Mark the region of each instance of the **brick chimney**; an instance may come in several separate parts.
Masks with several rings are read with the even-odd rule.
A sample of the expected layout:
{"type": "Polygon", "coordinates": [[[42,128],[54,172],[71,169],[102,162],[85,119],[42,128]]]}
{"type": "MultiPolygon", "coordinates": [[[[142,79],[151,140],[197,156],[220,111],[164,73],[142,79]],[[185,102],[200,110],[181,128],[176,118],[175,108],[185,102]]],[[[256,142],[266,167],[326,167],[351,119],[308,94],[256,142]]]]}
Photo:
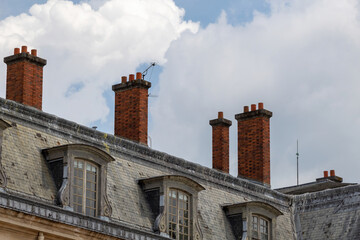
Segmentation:
{"type": "Polygon", "coordinates": [[[249,107],[245,105],[243,113],[235,115],[235,118],[238,122],[238,176],[244,177],[270,186],[270,119],[272,115],[270,111],[263,109],[263,103],[258,103],[258,109],[256,109],[256,104],[251,104],[251,111],[249,111],[249,107]]]}
{"type": "Polygon", "coordinates": [[[233,124],[230,120],[223,118],[223,112],[218,112],[218,118],[209,121],[209,123],[212,127],[212,148],[213,164],[213,168],[220,170],[226,173],[229,173],[229,127],[233,124]]]}
{"type": "Polygon", "coordinates": [[[34,49],[29,53],[26,46],[22,46],[21,53],[19,48],[14,48],[14,55],[3,58],[7,66],[6,100],[8,99],[37,108],[42,110],[42,97],[43,75],[43,68],[46,64],[48,62],[44,59],[37,57],[37,50],[34,49]]]}
{"type": "Polygon", "coordinates": [[[112,85],[112,89],[115,93],[115,135],[127,138],[134,141],[147,145],[148,117],[148,90],[151,86],[151,83],[142,79],[142,74],[138,72],[135,79],[134,73],[129,75],[129,81],[127,81],[127,77],[123,75],[121,84],[112,85]]]}

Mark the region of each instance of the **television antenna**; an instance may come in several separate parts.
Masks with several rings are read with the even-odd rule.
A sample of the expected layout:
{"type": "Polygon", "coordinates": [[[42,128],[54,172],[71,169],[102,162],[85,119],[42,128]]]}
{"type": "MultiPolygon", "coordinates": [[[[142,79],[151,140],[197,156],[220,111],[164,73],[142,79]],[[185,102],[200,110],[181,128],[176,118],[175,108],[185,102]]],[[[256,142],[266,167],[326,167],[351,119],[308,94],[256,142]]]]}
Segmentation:
{"type": "MultiPolygon", "coordinates": [[[[143,81],[148,72],[148,70],[155,66],[156,64],[157,63],[153,62],[149,64],[151,65],[147,67],[142,73],[143,81]]],[[[151,70],[150,78],[151,78],[152,72],[151,70]]]]}

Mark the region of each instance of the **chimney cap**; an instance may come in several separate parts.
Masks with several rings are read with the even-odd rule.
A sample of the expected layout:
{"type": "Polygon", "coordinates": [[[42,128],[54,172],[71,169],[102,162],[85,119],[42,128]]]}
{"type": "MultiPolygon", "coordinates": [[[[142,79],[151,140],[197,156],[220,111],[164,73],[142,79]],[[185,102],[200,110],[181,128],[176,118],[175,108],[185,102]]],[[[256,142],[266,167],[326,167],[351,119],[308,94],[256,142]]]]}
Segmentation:
{"type": "Polygon", "coordinates": [[[218,119],[224,118],[223,117],[223,112],[221,111],[219,112],[218,113],[218,119]]]}
{"type": "Polygon", "coordinates": [[[21,53],[27,53],[27,46],[22,46],[21,49],[21,53]]]}
{"type": "Polygon", "coordinates": [[[36,49],[32,49],[31,51],[31,55],[36,56],[37,56],[37,50],[36,49]]]}
{"type": "Polygon", "coordinates": [[[341,182],[339,183],[343,182],[343,178],[340,177],[335,175],[335,170],[330,170],[330,176],[328,175],[328,171],[323,171],[324,175],[322,178],[317,178],[316,181],[319,182],[327,180],[330,180],[336,182],[341,182]]]}
{"type": "Polygon", "coordinates": [[[232,121],[229,120],[223,117],[223,112],[221,111],[219,112],[218,113],[218,118],[216,119],[210,120],[209,123],[212,127],[213,126],[221,125],[229,127],[232,125],[232,121]]]}
{"type": "Polygon", "coordinates": [[[37,55],[37,50],[35,49],[32,50],[30,55],[27,51],[27,46],[22,46],[21,49],[21,54],[20,52],[20,48],[14,48],[14,55],[9,56],[4,58],[4,63],[8,64],[14,62],[23,61],[21,60],[27,59],[28,61],[40,66],[44,66],[47,64],[47,60],[39,57],[37,55]]]}
{"type": "Polygon", "coordinates": [[[256,111],[256,104],[251,104],[251,111],[256,111]]]}

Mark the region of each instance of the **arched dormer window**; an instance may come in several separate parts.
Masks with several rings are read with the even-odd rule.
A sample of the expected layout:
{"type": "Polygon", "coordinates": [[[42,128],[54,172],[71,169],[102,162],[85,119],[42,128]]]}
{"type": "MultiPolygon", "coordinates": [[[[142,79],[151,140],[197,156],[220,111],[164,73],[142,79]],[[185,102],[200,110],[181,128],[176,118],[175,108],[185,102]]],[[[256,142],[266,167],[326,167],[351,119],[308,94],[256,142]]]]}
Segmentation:
{"type": "Polygon", "coordinates": [[[278,216],[283,215],[283,213],[279,210],[273,206],[267,203],[258,201],[247,202],[234,204],[230,204],[222,206],[225,213],[228,218],[232,228],[234,234],[237,239],[247,239],[258,240],[256,239],[267,240],[276,239],[276,221],[278,216]]]}
{"type": "Polygon", "coordinates": [[[97,217],[111,217],[112,209],[109,203],[106,192],[107,188],[106,180],[107,172],[107,164],[114,160],[109,154],[95,147],[83,144],[69,144],[46,149],[42,151],[50,169],[58,191],[56,198],[57,203],[63,207],[88,216],[97,217]]]}
{"type": "Polygon", "coordinates": [[[166,176],[161,176],[137,180],[145,193],[155,218],[154,227],[154,231],[159,233],[172,239],[195,240],[202,240],[202,233],[198,221],[197,212],[198,192],[204,190],[205,188],[193,180],[185,176],[171,175],[164,175],[166,176]]]}

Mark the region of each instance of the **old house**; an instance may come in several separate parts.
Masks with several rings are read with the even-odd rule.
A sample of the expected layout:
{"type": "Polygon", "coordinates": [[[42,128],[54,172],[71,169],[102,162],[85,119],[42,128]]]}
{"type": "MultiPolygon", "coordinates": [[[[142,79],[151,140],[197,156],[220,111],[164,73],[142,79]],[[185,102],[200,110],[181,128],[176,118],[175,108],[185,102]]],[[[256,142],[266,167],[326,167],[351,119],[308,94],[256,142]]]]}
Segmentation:
{"type": "Polygon", "coordinates": [[[50,240],[83,239],[163,240],[168,239],[190,240],[281,239],[360,239],[360,185],[345,183],[332,171],[312,183],[274,190],[270,186],[270,120],[272,113],[264,108],[262,103],[245,107],[242,113],[236,114],[238,137],[238,177],[229,175],[229,127],[233,124],[220,112],[217,119],[209,120],[213,133],[213,168],[208,168],[147,147],[148,90],[152,85],[143,79],[140,73],[122,78],[121,82],[112,88],[115,93],[115,118],[114,135],[92,129],[42,111],[42,95],[43,69],[47,61],[37,56],[36,49],[30,52],[25,47],[14,49],[14,54],[3,59],[7,66],[6,87],[6,99],[0,98],[0,234],[1,240],[18,239],[50,240]]]}

